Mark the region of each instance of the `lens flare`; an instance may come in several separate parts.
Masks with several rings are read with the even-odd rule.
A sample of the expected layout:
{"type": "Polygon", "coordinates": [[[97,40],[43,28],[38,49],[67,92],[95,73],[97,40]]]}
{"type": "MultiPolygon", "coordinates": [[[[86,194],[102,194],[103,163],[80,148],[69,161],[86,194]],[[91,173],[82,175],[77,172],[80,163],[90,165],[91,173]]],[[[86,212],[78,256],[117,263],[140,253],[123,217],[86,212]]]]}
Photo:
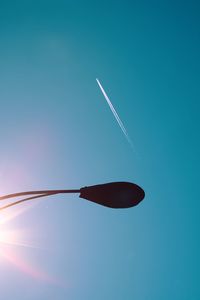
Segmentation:
{"type": "Polygon", "coordinates": [[[11,213],[9,212],[5,212],[1,214],[0,219],[0,265],[2,260],[5,261],[5,260],[24,273],[38,280],[47,282],[48,283],[52,283],[57,284],[58,282],[57,280],[52,278],[45,272],[39,268],[35,266],[30,262],[24,258],[23,252],[20,253],[20,247],[27,248],[40,248],[33,244],[29,242],[26,237],[30,237],[31,235],[29,230],[25,229],[12,229],[12,223],[11,221],[21,214],[24,213],[27,208],[22,208],[21,210],[17,210],[11,213]]]}

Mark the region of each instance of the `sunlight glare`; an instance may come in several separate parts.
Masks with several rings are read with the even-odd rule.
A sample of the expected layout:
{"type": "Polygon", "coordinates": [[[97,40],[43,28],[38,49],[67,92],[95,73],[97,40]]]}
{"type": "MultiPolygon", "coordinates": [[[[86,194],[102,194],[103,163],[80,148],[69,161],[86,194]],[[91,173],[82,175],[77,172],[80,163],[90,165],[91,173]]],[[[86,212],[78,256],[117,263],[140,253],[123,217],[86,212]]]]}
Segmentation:
{"type": "Polygon", "coordinates": [[[30,238],[30,231],[22,229],[11,229],[12,224],[11,220],[12,220],[21,214],[24,213],[27,208],[23,208],[21,209],[15,210],[11,212],[7,211],[3,212],[0,216],[0,251],[1,263],[5,262],[5,260],[13,265],[23,272],[36,279],[51,283],[56,283],[56,280],[52,278],[42,270],[31,264],[31,262],[26,261],[23,255],[23,251],[20,255],[19,247],[32,248],[40,248],[35,246],[26,240],[26,236],[30,238]]]}

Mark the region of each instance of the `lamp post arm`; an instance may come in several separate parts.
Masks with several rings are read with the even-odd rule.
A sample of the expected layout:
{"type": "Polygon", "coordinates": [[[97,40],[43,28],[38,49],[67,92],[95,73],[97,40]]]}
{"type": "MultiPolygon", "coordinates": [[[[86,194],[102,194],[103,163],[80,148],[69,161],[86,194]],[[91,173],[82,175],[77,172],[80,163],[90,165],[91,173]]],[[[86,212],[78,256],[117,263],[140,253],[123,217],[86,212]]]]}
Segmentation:
{"type": "Polygon", "coordinates": [[[33,195],[42,195],[40,194],[48,195],[64,193],[80,193],[80,189],[74,189],[70,190],[43,190],[31,191],[15,193],[2,196],[0,196],[0,201],[3,200],[5,200],[11,198],[24,196],[33,195]]]}

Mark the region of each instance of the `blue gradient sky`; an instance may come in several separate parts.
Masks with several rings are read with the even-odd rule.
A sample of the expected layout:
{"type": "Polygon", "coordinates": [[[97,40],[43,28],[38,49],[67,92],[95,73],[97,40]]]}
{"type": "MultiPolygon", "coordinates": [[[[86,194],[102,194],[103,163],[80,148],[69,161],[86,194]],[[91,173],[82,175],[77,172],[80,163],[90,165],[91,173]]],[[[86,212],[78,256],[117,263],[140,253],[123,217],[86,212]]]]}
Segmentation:
{"type": "MultiPolygon", "coordinates": [[[[1,245],[3,253],[0,257],[1,298],[21,300],[43,299],[98,300],[106,299],[169,300],[200,300],[199,279],[200,275],[199,246],[199,197],[198,193],[199,173],[199,124],[200,34],[199,1],[60,1],[24,1],[0,1],[0,134],[1,141],[0,154],[0,194],[33,189],[62,188],[78,188],[82,186],[112,181],[132,181],[142,186],[146,192],[146,199],[137,207],[126,210],[112,210],[83,201],[76,196],[54,196],[50,199],[24,204],[25,211],[3,225],[4,229],[19,229],[24,232],[23,242],[37,247],[9,246],[1,245]],[[95,78],[99,78],[120,116],[135,146],[134,153],[123,135],[97,85],[95,78]]],[[[8,215],[21,211],[21,206],[6,211],[8,215]]]]}

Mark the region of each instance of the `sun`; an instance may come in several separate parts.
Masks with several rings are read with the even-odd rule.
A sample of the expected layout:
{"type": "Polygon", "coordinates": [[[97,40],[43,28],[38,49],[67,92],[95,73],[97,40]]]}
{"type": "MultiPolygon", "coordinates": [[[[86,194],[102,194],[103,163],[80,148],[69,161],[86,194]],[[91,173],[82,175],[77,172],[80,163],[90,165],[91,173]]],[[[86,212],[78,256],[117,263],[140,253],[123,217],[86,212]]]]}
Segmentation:
{"type": "Polygon", "coordinates": [[[11,230],[7,230],[1,229],[0,232],[0,242],[1,244],[12,245],[16,245],[17,241],[17,233],[15,231],[11,230]]]}
{"type": "Polygon", "coordinates": [[[13,212],[3,212],[0,216],[0,244],[7,245],[16,245],[18,240],[20,239],[20,230],[18,230],[10,229],[10,221],[16,217],[21,213],[23,213],[20,211],[17,211],[13,212]]]}
{"type": "Polygon", "coordinates": [[[8,254],[8,248],[9,246],[9,251],[11,250],[14,252],[15,247],[32,247],[32,245],[27,242],[26,241],[26,231],[22,229],[19,229],[13,228],[13,225],[12,220],[19,216],[20,215],[25,212],[25,208],[21,208],[20,210],[9,211],[9,210],[5,212],[5,211],[0,214],[0,255],[4,257],[7,252],[8,254]]]}
{"type": "Polygon", "coordinates": [[[20,251],[21,246],[22,247],[28,250],[28,248],[39,248],[27,241],[26,237],[29,236],[31,231],[26,229],[27,230],[12,228],[12,220],[20,215],[25,212],[26,208],[21,208],[23,209],[12,211],[13,212],[7,211],[0,214],[0,256],[1,260],[0,261],[0,266],[2,261],[4,262],[6,261],[14,267],[18,268],[22,272],[38,280],[47,282],[51,283],[55,283],[55,280],[53,279],[45,272],[39,267],[37,267],[34,265],[24,257],[24,251],[20,251]]]}

